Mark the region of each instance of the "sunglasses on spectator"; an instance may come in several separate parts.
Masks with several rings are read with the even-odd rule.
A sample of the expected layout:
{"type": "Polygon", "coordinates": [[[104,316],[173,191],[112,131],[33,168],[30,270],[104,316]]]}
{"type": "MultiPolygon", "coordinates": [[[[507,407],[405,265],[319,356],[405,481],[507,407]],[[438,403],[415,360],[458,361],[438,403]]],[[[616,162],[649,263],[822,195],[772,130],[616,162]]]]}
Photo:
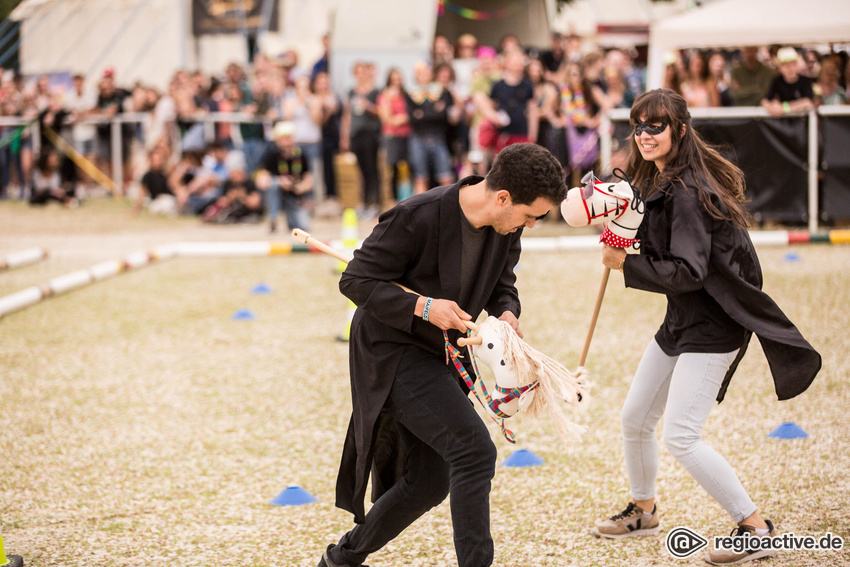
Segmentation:
{"type": "Polygon", "coordinates": [[[665,117],[659,120],[645,121],[636,120],[634,126],[634,135],[639,136],[644,132],[654,136],[660,134],[665,130],[669,123],[669,119],[665,117]]]}

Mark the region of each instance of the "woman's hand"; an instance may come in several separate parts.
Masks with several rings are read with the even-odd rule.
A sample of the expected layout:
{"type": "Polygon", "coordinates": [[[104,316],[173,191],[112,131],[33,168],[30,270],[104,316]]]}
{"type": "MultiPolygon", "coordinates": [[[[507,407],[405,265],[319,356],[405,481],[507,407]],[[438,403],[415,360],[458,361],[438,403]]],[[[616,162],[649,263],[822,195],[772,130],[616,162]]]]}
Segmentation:
{"type": "Polygon", "coordinates": [[[604,244],[603,246],[602,261],[603,265],[610,269],[622,271],[622,267],[627,254],[625,250],[621,248],[617,248],[604,244]]]}

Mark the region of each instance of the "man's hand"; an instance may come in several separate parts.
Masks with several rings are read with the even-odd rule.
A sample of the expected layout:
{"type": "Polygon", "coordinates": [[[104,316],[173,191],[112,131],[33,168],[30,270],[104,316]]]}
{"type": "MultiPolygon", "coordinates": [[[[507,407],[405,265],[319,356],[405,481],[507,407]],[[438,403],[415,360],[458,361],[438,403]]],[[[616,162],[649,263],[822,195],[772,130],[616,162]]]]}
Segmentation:
{"type": "MultiPolygon", "coordinates": [[[[431,303],[428,322],[436,326],[442,330],[455,329],[465,333],[468,327],[462,321],[471,321],[471,316],[460,308],[455,301],[434,298],[431,303]]],[[[415,310],[415,314],[422,318],[424,313],[424,308],[427,298],[423,296],[418,299],[415,310]]]]}
{"type": "Polygon", "coordinates": [[[523,338],[523,334],[519,327],[519,322],[516,316],[510,311],[505,311],[498,319],[502,321],[507,322],[513,329],[520,338],[523,338]]]}

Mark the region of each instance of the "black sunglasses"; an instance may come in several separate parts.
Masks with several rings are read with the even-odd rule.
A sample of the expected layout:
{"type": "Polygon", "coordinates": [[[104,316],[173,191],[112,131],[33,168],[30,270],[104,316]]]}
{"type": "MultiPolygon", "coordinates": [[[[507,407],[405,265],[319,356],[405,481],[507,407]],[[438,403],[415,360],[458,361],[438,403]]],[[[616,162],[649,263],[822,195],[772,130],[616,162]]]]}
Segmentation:
{"type": "Polygon", "coordinates": [[[668,117],[663,117],[660,121],[660,125],[658,126],[651,125],[659,120],[645,121],[635,120],[634,131],[634,136],[639,136],[644,132],[654,136],[660,134],[665,130],[669,123],[668,117]]]}

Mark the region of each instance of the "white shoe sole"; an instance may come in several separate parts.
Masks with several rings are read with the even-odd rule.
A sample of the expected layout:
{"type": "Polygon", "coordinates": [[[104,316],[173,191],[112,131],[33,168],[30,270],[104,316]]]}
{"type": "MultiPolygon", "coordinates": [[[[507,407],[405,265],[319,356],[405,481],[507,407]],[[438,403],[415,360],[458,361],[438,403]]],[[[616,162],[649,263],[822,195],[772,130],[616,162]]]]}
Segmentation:
{"type": "Polygon", "coordinates": [[[775,555],[779,550],[760,550],[752,554],[731,562],[718,562],[712,561],[710,554],[706,554],[704,558],[707,563],[714,565],[733,565],[747,562],[775,555]]]}
{"type": "Polygon", "coordinates": [[[594,526],[591,530],[592,534],[597,537],[609,539],[622,539],[639,536],[648,536],[658,534],[662,528],[660,524],[654,528],[640,529],[623,534],[606,534],[599,532],[597,527],[594,526]]]}

